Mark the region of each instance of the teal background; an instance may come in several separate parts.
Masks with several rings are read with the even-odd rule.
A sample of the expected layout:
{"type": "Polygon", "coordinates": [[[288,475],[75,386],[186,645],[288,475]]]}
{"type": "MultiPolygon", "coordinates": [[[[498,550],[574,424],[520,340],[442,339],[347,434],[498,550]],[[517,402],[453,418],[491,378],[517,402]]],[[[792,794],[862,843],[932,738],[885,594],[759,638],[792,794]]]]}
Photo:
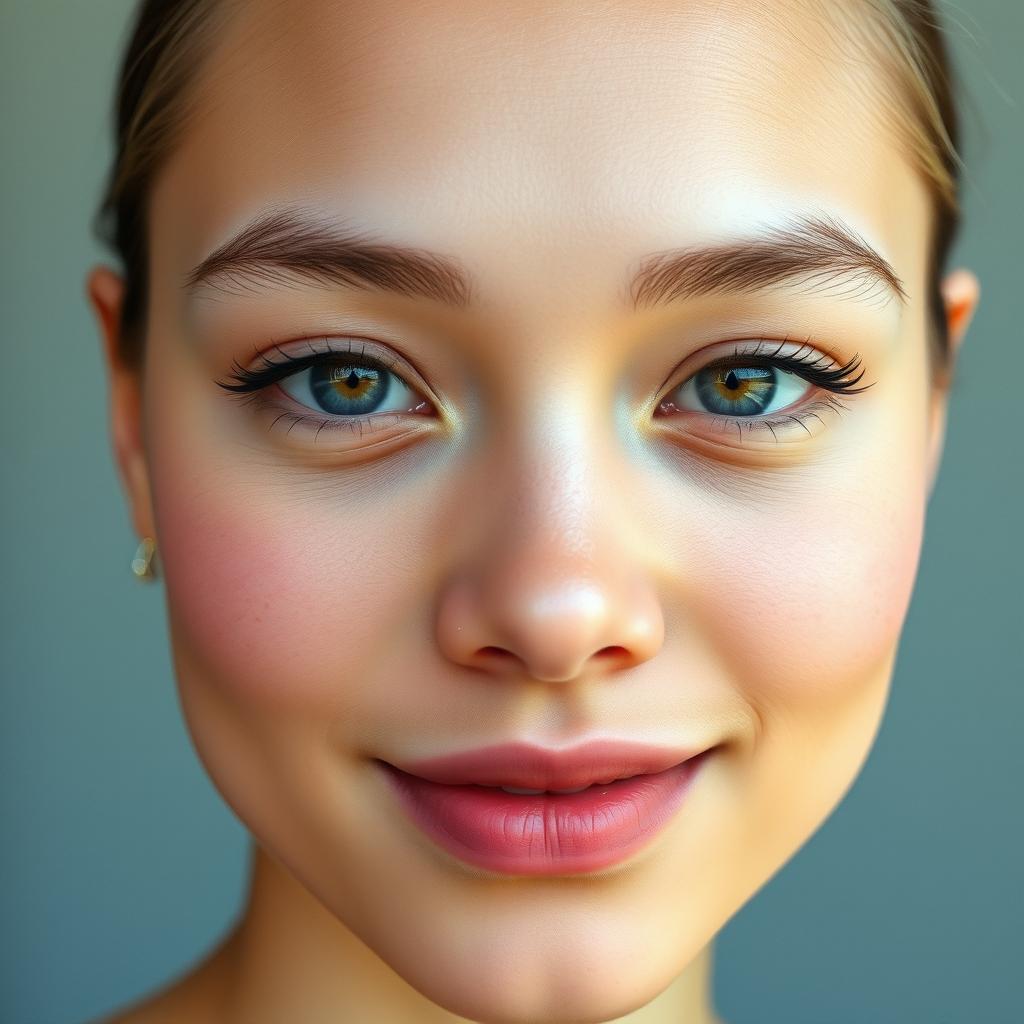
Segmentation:
{"type": "MultiPolygon", "coordinates": [[[[141,587],[127,568],[135,545],[109,449],[100,342],[84,297],[84,275],[103,254],[88,229],[110,155],[107,112],[131,3],[126,0],[0,0],[0,212],[2,216],[0,421],[3,439],[0,740],[0,1020],[14,1024],[78,1023],[146,993],[185,969],[228,928],[244,896],[246,836],[204,775],[182,724],[170,666],[162,589],[141,587]]],[[[1019,371],[1024,223],[1024,0],[964,0],[944,5],[968,94],[966,224],[956,255],[983,279],[983,303],[966,343],[953,396],[946,456],[930,512],[921,567],[896,670],[892,699],[876,746],[847,799],[809,842],[725,928],[717,941],[715,994],[729,1024],[1017,1024],[1024,1020],[1022,822],[1024,674],[1021,670],[1024,389],[1019,371]]]]}

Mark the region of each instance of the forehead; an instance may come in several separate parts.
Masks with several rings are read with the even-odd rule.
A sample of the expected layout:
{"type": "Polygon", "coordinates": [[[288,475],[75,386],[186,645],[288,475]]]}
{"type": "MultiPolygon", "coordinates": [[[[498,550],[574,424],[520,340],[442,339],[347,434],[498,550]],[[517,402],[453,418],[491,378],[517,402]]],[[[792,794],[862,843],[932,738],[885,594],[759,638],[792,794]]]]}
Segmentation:
{"type": "Polygon", "coordinates": [[[894,262],[912,261],[927,219],[926,195],[879,119],[873,96],[881,75],[860,53],[853,55],[827,4],[788,0],[751,4],[727,2],[509,2],[484,6],[456,0],[383,3],[366,0],[253,0],[233,8],[201,76],[198,109],[156,189],[153,214],[190,266],[266,206],[304,198],[346,220],[409,244],[450,249],[467,261],[506,262],[510,275],[530,273],[524,255],[571,248],[578,266],[596,269],[606,254],[621,262],[624,246],[646,249],[685,244],[821,211],[840,215],[894,262]]]}

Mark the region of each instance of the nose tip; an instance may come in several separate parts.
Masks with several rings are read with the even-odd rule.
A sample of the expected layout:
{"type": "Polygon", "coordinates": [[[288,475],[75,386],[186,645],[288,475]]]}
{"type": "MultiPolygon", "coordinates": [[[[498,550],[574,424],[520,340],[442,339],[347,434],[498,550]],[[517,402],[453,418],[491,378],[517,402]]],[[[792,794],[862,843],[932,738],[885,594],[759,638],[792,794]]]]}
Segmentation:
{"type": "Polygon", "coordinates": [[[650,588],[637,581],[624,581],[615,574],[598,575],[591,573],[587,579],[563,580],[555,587],[543,587],[542,581],[519,577],[518,586],[508,577],[492,579],[490,588],[476,587],[465,578],[449,589],[439,613],[438,638],[444,653],[455,662],[503,676],[528,677],[542,682],[567,683],[590,671],[629,668],[651,658],[663,642],[664,626],[660,606],[650,588]]]}

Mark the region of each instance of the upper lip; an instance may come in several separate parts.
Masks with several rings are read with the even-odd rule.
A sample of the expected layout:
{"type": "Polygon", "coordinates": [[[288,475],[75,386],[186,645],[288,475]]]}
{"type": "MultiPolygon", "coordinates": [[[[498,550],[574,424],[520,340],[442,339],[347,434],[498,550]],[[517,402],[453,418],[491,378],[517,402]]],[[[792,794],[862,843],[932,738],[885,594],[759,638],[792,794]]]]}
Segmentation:
{"type": "Polygon", "coordinates": [[[703,752],[705,748],[695,749],[669,748],[616,740],[595,740],[571,748],[555,749],[522,743],[510,743],[397,764],[391,763],[392,767],[427,780],[448,785],[471,784],[549,790],[577,788],[634,776],[662,772],[703,752]]]}

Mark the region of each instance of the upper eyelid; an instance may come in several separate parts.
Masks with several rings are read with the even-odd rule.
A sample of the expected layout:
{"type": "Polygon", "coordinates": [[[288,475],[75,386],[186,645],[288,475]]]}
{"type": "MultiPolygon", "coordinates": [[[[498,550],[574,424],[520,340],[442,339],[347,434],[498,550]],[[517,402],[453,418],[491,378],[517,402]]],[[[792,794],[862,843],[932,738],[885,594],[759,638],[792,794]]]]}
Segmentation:
{"type": "Polygon", "coordinates": [[[732,353],[708,361],[704,366],[728,363],[736,359],[761,359],[767,361],[774,359],[797,360],[813,366],[823,361],[838,367],[838,362],[831,356],[813,347],[808,340],[801,342],[798,348],[788,353],[783,353],[782,349],[788,344],[797,343],[788,339],[777,343],[763,339],[751,339],[757,347],[749,351],[740,351],[739,346],[748,342],[732,342],[737,346],[732,353]],[[775,345],[774,349],[761,351],[761,345],[775,345]],[[812,360],[808,357],[815,354],[819,358],[812,360]]]}
{"type": "Polygon", "coordinates": [[[361,338],[350,336],[323,336],[315,338],[302,339],[295,344],[304,342],[309,350],[291,354],[284,351],[279,342],[272,343],[271,349],[280,355],[281,359],[276,362],[268,357],[266,352],[260,354],[264,366],[285,365],[309,359],[334,356],[358,356],[373,359],[390,369],[406,364],[403,359],[377,343],[361,338]],[[313,347],[314,341],[335,342],[345,342],[344,346],[319,349],[313,347]],[[369,344],[370,352],[366,351],[369,344]]]}
{"type": "Polygon", "coordinates": [[[264,382],[265,387],[304,371],[321,359],[350,356],[365,358],[381,365],[404,381],[409,386],[419,387],[420,375],[407,361],[368,339],[350,336],[319,336],[315,338],[296,339],[296,344],[306,344],[306,349],[288,352],[281,348],[282,342],[274,342],[269,350],[256,349],[254,353],[255,365],[244,366],[233,359],[231,378],[235,384],[216,381],[220,386],[230,391],[252,390],[252,380],[268,373],[272,377],[264,382]],[[329,342],[345,342],[343,346],[313,347],[316,341],[329,342]],[[271,351],[277,352],[281,358],[275,359],[270,356],[271,351]]]}
{"type": "MultiPolygon", "coordinates": [[[[834,366],[840,366],[839,362],[832,356],[811,345],[809,338],[802,340],[792,339],[788,337],[780,340],[760,338],[734,339],[704,347],[719,348],[726,345],[734,346],[731,351],[698,361],[693,373],[697,372],[704,367],[732,362],[737,359],[756,358],[768,361],[774,358],[782,359],[799,357],[801,352],[808,350],[834,366]],[[785,353],[782,351],[788,344],[797,346],[793,351],[785,353]]],[[[665,384],[677,374],[681,368],[700,355],[701,350],[682,359],[665,380],[665,384]]]]}
{"type": "Polygon", "coordinates": [[[844,362],[812,345],[809,338],[800,340],[787,337],[783,339],[750,338],[734,340],[706,347],[717,348],[724,344],[734,346],[732,351],[700,361],[684,374],[683,369],[705,349],[690,354],[676,365],[658,389],[659,402],[700,372],[710,367],[739,364],[745,360],[770,365],[782,365],[810,383],[815,383],[810,377],[824,374],[840,380],[854,372],[859,372],[858,381],[863,377],[866,370],[858,353],[844,362]],[[782,352],[787,345],[796,345],[792,351],[782,352]],[[801,372],[801,366],[809,371],[809,376],[801,372]]]}

